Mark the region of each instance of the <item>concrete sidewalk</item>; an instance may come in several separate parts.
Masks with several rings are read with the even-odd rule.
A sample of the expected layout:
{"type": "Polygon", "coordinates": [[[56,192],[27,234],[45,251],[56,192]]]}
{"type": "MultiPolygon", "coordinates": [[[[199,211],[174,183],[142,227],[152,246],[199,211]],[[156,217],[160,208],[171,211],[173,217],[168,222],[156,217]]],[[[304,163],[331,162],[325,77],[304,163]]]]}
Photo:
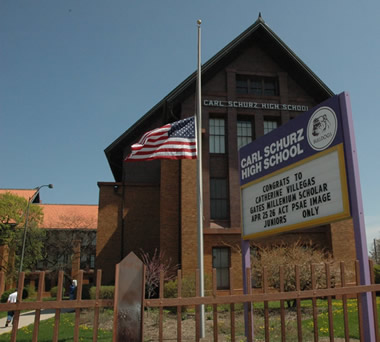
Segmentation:
{"type": "MultiPolygon", "coordinates": [[[[35,311],[27,311],[29,312],[24,312],[20,314],[19,323],[18,328],[20,329],[21,328],[29,325],[34,324],[35,315],[35,311]]],[[[48,309],[46,310],[41,310],[40,321],[42,321],[51,318],[55,316],[55,309],[48,309]]],[[[6,317],[0,319],[0,334],[2,334],[13,331],[12,330],[12,324],[11,324],[7,327],[5,327],[6,321],[6,317]]],[[[75,310],[71,309],[61,309],[61,314],[63,313],[72,312],[75,310]]]]}

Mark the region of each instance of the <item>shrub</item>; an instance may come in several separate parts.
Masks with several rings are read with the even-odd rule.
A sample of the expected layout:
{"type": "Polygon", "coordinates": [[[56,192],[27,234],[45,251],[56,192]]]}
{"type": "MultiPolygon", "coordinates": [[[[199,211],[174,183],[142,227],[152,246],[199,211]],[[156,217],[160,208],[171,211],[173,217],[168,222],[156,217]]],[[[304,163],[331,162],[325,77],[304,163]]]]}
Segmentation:
{"type": "MultiPolygon", "coordinates": [[[[324,264],[328,263],[332,264],[332,257],[321,250],[317,249],[310,245],[305,246],[298,241],[290,245],[282,244],[264,248],[259,247],[257,255],[252,256],[252,282],[258,287],[262,287],[262,282],[263,268],[265,267],[267,271],[268,286],[278,289],[280,288],[280,277],[279,270],[281,265],[283,267],[284,277],[284,291],[296,291],[295,265],[299,265],[300,277],[300,291],[311,289],[312,284],[311,279],[311,265],[315,264],[319,266],[315,268],[315,279],[317,288],[324,288],[326,285],[326,281],[324,264]]],[[[331,267],[331,278],[333,287],[340,273],[337,268],[331,267]]],[[[288,305],[292,304],[288,301],[288,305]]]]}
{"type": "Polygon", "coordinates": [[[183,276],[182,283],[182,290],[181,288],[182,297],[195,297],[196,295],[196,282],[195,275],[191,276],[189,275],[184,277],[183,276]]]}
{"type": "MultiPolygon", "coordinates": [[[[164,297],[167,298],[177,298],[178,292],[178,284],[177,279],[175,279],[169,281],[164,284],[164,297]]],[[[176,313],[177,311],[177,307],[166,307],[167,310],[172,313],[176,313]]],[[[185,308],[187,307],[182,307],[182,313],[185,313],[187,309],[185,308]]],[[[184,293],[182,291],[182,297],[185,297],[184,293]]]]}
{"type": "MultiPolygon", "coordinates": [[[[374,276],[374,280],[375,284],[380,284],[380,265],[376,264],[374,264],[374,270],[373,268],[374,276]]],[[[380,296],[380,291],[376,291],[376,296],[380,296]]]]}
{"type": "Polygon", "coordinates": [[[36,291],[34,286],[33,285],[30,285],[26,286],[24,290],[28,291],[27,292],[27,298],[36,297],[36,291]]]}
{"type": "Polygon", "coordinates": [[[374,266],[374,276],[375,284],[380,284],[380,265],[376,264],[374,266]]]}
{"type": "MultiPolygon", "coordinates": [[[[182,282],[181,295],[183,297],[196,297],[196,282],[195,275],[187,275],[182,278],[182,282]]],[[[178,290],[178,283],[177,279],[168,281],[164,285],[164,298],[177,298],[178,290]]],[[[206,274],[204,278],[205,284],[205,296],[210,295],[212,287],[212,283],[211,278],[206,274]]],[[[171,312],[176,313],[176,307],[168,308],[170,307],[166,308],[171,312]]],[[[182,307],[182,313],[187,311],[186,307],[182,307]]]]}
{"type": "Polygon", "coordinates": [[[167,298],[176,298],[177,296],[178,291],[177,288],[177,280],[171,280],[167,282],[166,282],[164,286],[164,297],[167,298]]]}
{"type": "Polygon", "coordinates": [[[50,290],[50,293],[51,297],[56,298],[57,296],[58,287],[56,286],[54,288],[53,286],[50,290]]]}
{"type": "MultiPolygon", "coordinates": [[[[3,293],[0,300],[1,303],[6,303],[10,294],[17,290],[18,289],[10,289],[12,290],[8,290],[3,293]]],[[[22,299],[25,299],[29,297],[28,295],[28,291],[25,287],[25,289],[23,289],[22,299]]]]}
{"type": "Polygon", "coordinates": [[[17,289],[11,289],[6,291],[2,294],[1,299],[1,303],[6,303],[10,294],[14,292],[17,289]]]}
{"type": "MultiPolygon", "coordinates": [[[[102,299],[113,299],[114,297],[114,293],[115,287],[113,286],[101,286],[100,289],[99,298],[102,299]]],[[[92,299],[96,299],[96,287],[91,287],[89,291],[90,298],[92,299]]]]}
{"type": "MultiPolygon", "coordinates": [[[[50,291],[50,293],[51,297],[55,298],[57,297],[58,287],[56,286],[54,287],[52,287],[50,291]]],[[[64,295],[64,288],[62,288],[62,298],[64,295]]]]}
{"type": "MultiPolygon", "coordinates": [[[[182,280],[181,297],[195,297],[196,293],[196,282],[195,275],[188,275],[184,277],[183,276],[182,280]]],[[[178,284],[177,279],[169,281],[165,283],[164,288],[164,298],[177,298],[178,289],[178,284]]],[[[209,276],[205,275],[204,279],[205,283],[205,295],[210,295],[212,287],[212,282],[209,276]]]]}

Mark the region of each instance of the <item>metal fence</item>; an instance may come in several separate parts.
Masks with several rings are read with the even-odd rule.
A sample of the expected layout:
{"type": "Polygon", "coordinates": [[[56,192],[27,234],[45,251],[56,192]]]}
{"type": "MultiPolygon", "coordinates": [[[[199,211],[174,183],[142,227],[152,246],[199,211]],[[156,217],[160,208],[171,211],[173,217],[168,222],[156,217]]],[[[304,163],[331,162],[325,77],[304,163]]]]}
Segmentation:
{"type": "MultiPolygon", "coordinates": [[[[129,259],[130,255],[116,267],[115,299],[100,299],[100,292],[102,272],[98,269],[96,279],[96,299],[82,299],[83,279],[83,271],[79,272],[76,300],[68,300],[62,299],[63,281],[63,272],[59,272],[58,279],[57,299],[53,301],[43,301],[42,297],[44,286],[45,272],[39,273],[38,291],[35,301],[22,301],[25,273],[19,275],[17,304],[0,303],[0,311],[15,310],[11,341],[16,341],[19,324],[20,312],[24,310],[35,310],[32,341],[38,341],[38,335],[41,310],[48,309],[55,310],[53,333],[52,341],[58,341],[61,316],[61,310],[71,308],[75,313],[75,321],[73,329],[73,341],[79,341],[80,319],[81,309],[93,309],[93,342],[98,340],[99,313],[101,308],[114,308],[113,341],[144,341],[144,311],[149,308],[158,308],[158,341],[165,341],[167,332],[164,328],[165,319],[164,308],[176,307],[176,327],[174,328],[177,341],[182,341],[182,312],[184,307],[195,307],[195,325],[193,337],[197,342],[201,340],[200,305],[206,305],[212,308],[212,322],[213,330],[211,338],[215,341],[221,339],[218,322],[218,306],[226,304],[229,308],[229,340],[236,341],[236,305],[242,303],[245,307],[245,334],[248,341],[254,341],[253,322],[253,303],[262,303],[264,339],[268,342],[271,338],[270,322],[272,318],[269,307],[269,302],[279,302],[279,317],[282,342],[290,339],[286,331],[286,314],[285,301],[294,300],[296,304],[294,310],[297,328],[296,337],[299,342],[303,340],[301,300],[307,299],[311,300],[313,340],[319,341],[318,312],[317,298],[326,299],[327,307],[329,340],[334,342],[333,313],[332,300],[338,298],[342,304],[345,340],[349,342],[350,330],[348,319],[348,297],[357,299],[357,309],[360,341],[365,341],[363,318],[363,294],[371,293],[373,314],[370,318],[374,323],[377,341],[379,341],[378,321],[376,299],[376,291],[380,291],[380,285],[374,284],[373,273],[370,285],[359,285],[359,263],[355,262],[355,282],[347,285],[344,262],[340,263],[340,284],[332,283],[329,263],[324,265],[326,284],[323,288],[317,288],[315,273],[315,265],[310,266],[311,289],[301,291],[300,282],[300,266],[294,266],[296,291],[286,292],[284,285],[285,281],[283,268],[279,269],[280,284],[278,289],[270,288],[268,284],[268,271],[264,268],[262,272],[262,287],[253,291],[251,284],[251,274],[249,268],[246,275],[248,294],[243,294],[235,289],[231,282],[228,294],[218,295],[215,269],[212,275],[212,288],[205,297],[200,297],[200,287],[197,279],[195,286],[195,297],[182,297],[182,274],[180,269],[177,275],[177,291],[176,298],[164,298],[164,274],[161,275],[158,299],[145,298],[144,292],[145,282],[145,267],[137,257],[129,259]],[[136,279],[136,266],[141,277],[136,279]]],[[[0,272],[0,282],[4,281],[4,274],[0,272]]]]}
{"type": "MultiPolygon", "coordinates": [[[[63,300],[62,296],[63,290],[63,281],[64,275],[63,270],[59,272],[58,277],[57,296],[55,301],[43,301],[43,294],[45,278],[45,272],[40,272],[38,284],[37,297],[35,301],[22,301],[22,295],[24,287],[25,272],[20,273],[19,277],[17,293],[18,297],[16,303],[0,303],[0,311],[14,311],[13,323],[11,337],[10,341],[15,342],[17,338],[17,333],[19,326],[20,312],[26,310],[35,310],[35,314],[32,339],[33,342],[38,341],[38,335],[40,322],[41,310],[50,309],[55,310],[54,324],[52,341],[58,341],[59,329],[61,314],[61,309],[71,309],[75,310],[75,321],[73,333],[73,341],[79,341],[79,322],[81,309],[94,309],[93,328],[93,341],[97,341],[97,337],[99,320],[99,312],[100,308],[109,307],[113,308],[114,300],[104,299],[99,298],[102,274],[101,270],[97,270],[96,291],[96,298],[93,300],[82,300],[83,278],[83,269],[78,274],[77,295],[75,300],[63,300]]],[[[4,273],[0,271],[0,282],[4,281],[4,273]]]]}
{"type": "MultiPolygon", "coordinates": [[[[362,295],[366,293],[372,293],[372,301],[373,317],[368,317],[373,320],[376,341],[379,341],[379,337],[376,298],[376,291],[380,291],[380,285],[375,285],[372,274],[372,285],[360,285],[359,278],[360,271],[358,262],[355,263],[355,283],[347,285],[345,270],[345,264],[340,262],[340,283],[333,286],[329,263],[324,265],[326,284],[325,288],[317,288],[315,273],[315,265],[310,265],[311,289],[302,291],[300,287],[300,266],[294,266],[296,291],[285,292],[284,286],[285,282],[283,268],[279,268],[280,282],[279,289],[274,291],[268,287],[268,271],[264,268],[262,272],[262,288],[258,291],[252,291],[251,282],[251,269],[246,270],[247,287],[249,290],[249,294],[236,294],[232,283],[229,295],[218,296],[216,288],[216,270],[213,271],[211,296],[199,297],[199,282],[196,283],[196,297],[182,298],[181,293],[181,271],[177,271],[178,289],[177,298],[164,298],[163,287],[163,276],[161,280],[159,299],[145,299],[144,306],[148,308],[159,308],[158,340],[162,342],[165,338],[164,323],[164,307],[177,307],[177,341],[182,341],[181,325],[182,319],[181,314],[183,306],[194,306],[198,308],[201,304],[212,306],[213,316],[213,341],[217,341],[220,337],[218,329],[218,305],[230,304],[230,335],[226,338],[231,341],[236,341],[235,316],[235,305],[239,303],[245,303],[247,309],[246,320],[246,335],[247,341],[254,341],[252,303],[263,303],[264,333],[265,341],[271,341],[270,321],[273,317],[269,314],[269,302],[280,302],[279,312],[281,331],[281,341],[294,340],[303,341],[303,335],[301,301],[307,299],[311,300],[311,306],[313,326],[313,341],[319,341],[318,312],[317,299],[321,298],[327,301],[328,326],[329,340],[334,342],[333,311],[332,298],[339,298],[342,304],[345,341],[350,341],[350,330],[348,316],[348,298],[356,298],[360,341],[367,341],[364,334],[362,295]],[[297,325],[297,337],[286,335],[286,314],[285,301],[294,300],[296,304],[295,310],[297,325]]],[[[200,309],[195,311],[195,330],[194,334],[196,342],[200,340],[200,309]]]]}

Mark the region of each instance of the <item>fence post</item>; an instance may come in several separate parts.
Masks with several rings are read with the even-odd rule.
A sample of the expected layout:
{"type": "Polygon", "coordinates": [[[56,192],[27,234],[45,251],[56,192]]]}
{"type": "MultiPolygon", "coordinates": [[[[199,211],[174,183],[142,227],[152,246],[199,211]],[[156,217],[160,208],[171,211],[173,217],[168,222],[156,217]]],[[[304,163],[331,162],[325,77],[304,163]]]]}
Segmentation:
{"type": "Polygon", "coordinates": [[[74,240],[73,243],[73,255],[71,269],[71,278],[77,280],[80,269],[81,251],[81,241],[79,240],[74,240]]]}
{"type": "MultiPolygon", "coordinates": [[[[242,256],[243,288],[244,294],[248,294],[252,293],[252,288],[251,279],[247,279],[247,275],[248,273],[250,278],[251,272],[247,273],[247,269],[251,270],[250,247],[250,242],[242,239],[241,242],[242,256]]],[[[248,302],[244,304],[244,310],[245,332],[248,341],[254,341],[253,316],[253,310],[252,303],[248,302]]]]}
{"type": "Polygon", "coordinates": [[[0,295],[1,297],[4,292],[5,288],[5,276],[3,271],[1,271],[0,274],[0,295]]]}
{"type": "MultiPolygon", "coordinates": [[[[357,151],[354,132],[351,105],[348,93],[343,93],[343,96],[340,96],[340,103],[342,110],[347,112],[347,120],[343,120],[343,132],[346,137],[345,152],[347,177],[347,181],[350,194],[351,213],[353,221],[356,251],[356,255],[360,265],[360,285],[370,285],[370,271],[368,261],[368,253],[365,228],[364,215],[362,196],[360,183],[359,170],[357,151]]],[[[366,341],[374,341],[375,337],[372,302],[372,295],[369,291],[362,294],[363,314],[363,329],[366,341]]]]}
{"type": "Polygon", "coordinates": [[[145,294],[145,270],[143,262],[131,251],[120,263],[116,265],[115,289],[114,308],[114,318],[113,341],[116,342],[122,341],[137,342],[143,341],[143,319],[144,309],[143,305],[145,294]]]}

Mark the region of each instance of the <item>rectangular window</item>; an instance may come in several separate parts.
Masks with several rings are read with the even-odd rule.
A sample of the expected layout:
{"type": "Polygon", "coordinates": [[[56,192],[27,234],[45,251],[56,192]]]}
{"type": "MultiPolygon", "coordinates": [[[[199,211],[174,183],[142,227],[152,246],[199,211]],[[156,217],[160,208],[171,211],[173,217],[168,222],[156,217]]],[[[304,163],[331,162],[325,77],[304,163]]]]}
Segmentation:
{"type": "Polygon", "coordinates": [[[236,92],[239,94],[246,94],[270,96],[279,96],[279,89],[278,82],[277,78],[273,77],[250,76],[248,75],[236,75],[236,92]]]}
{"type": "Polygon", "coordinates": [[[263,94],[266,96],[277,96],[279,92],[278,91],[278,87],[277,83],[275,79],[268,78],[264,78],[263,83],[263,94]]]}
{"type": "Polygon", "coordinates": [[[211,118],[209,121],[209,132],[210,130],[209,139],[209,145],[210,153],[215,153],[224,154],[225,152],[225,121],[224,119],[216,118],[211,118]]]}
{"type": "Polygon", "coordinates": [[[230,249],[226,247],[216,247],[212,249],[213,261],[212,266],[216,269],[217,285],[217,289],[229,289],[230,285],[229,278],[230,274],[229,270],[230,266],[230,249]]]}
{"type": "Polygon", "coordinates": [[[210,178],[210,218],[216,220],[225,220],[229,218],[228,202],[228,198],[227,179],[223,178],[210,178]]]}
{"type": "Polygon", "coordinates": [[[252,136],[253,136],[252,131],[252,122],[250,121],[245,121],[239,120],[237,123],[237,141],[238,149],[247,144],[253,141],[252,136]]]}
{"type": "Polygon", "coordinates": [[[90,268],[93,269],[95,268],[95,255],[91,255],[90,258],[90,268]]]}
{"type": "Polygon", "coordinates": [[[85,269],[89,266],[88,263],[88,255],[85,253],[81,253],[80,260],[80,267],[81,269],[85,269]]]}
{"type": "Polygon", "coordinates": [[[247,82],[248,82],[250,91],[248,92],[251,94],[258,95],[262,95],[263,93],[263,87],[261,79],[255,78],[251,79],[248,79],[247,82]]]}
{"type": "Polygon", "coordinates": [[[264,134],[266,134],[270,132],[278,127],[278,122],[275,120],[264,120],[264,134]]]}
{"type": "Polygon", "coordinates": [[[249,93],[248,88],[248,83],[245,79],[241,77],[237,77],[236,82],[236,90],[238,94],[247,94],[249,93]]]}

